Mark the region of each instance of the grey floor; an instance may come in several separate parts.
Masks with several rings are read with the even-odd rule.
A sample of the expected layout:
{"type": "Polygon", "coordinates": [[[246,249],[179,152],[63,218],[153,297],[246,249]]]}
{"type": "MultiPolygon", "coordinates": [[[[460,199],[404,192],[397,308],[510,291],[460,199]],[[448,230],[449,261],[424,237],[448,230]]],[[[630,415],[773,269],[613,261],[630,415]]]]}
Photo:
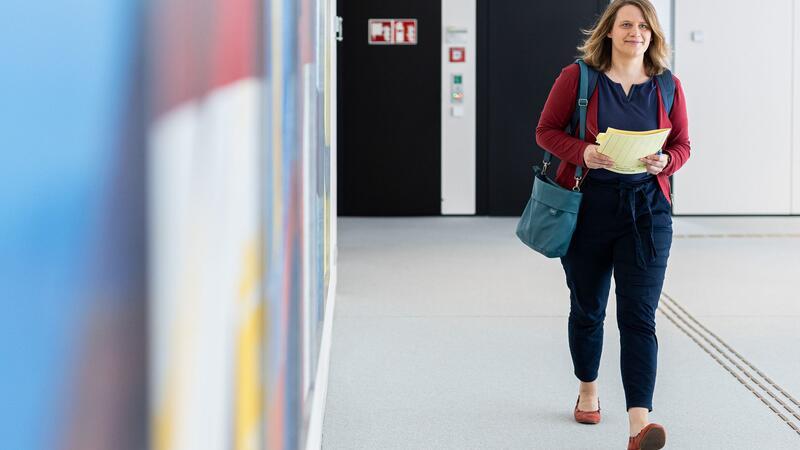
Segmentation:
{"type": "MultiPolygon", "coordinates": [[[[568,293],[560,263],[531,252],[514,237],[515,218],[440,217],[436,218],[339,218],[338,285],[333,329],[328,394],[323,429],[323,449],[621,449],[627,444],[627,418],[619,369],[619,348],[613,285],[607,315],[603,356],[599,378],[603,422],[597,426],[579,425],[571,419],[578,383],[573,375],[566,334],[568,293]]],[[[657,320],[659,351],[659,369],[651,421],[665,425],[668,434],[667,449],[800,449],[800,296],[796,289],[800,276],[800,218],[687,218],[675,217],[674,239],[657,320]]]]}

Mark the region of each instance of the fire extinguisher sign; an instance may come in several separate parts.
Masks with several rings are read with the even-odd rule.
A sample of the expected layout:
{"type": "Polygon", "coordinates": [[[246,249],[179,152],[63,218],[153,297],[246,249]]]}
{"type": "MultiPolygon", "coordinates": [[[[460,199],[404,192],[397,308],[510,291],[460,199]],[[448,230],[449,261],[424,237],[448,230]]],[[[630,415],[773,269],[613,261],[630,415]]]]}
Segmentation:
{"type": "Polygon", "coordinates": [[[368,19],[368,43],[371,45],[416,45],[418,32],[417,19],[368,19]]]}

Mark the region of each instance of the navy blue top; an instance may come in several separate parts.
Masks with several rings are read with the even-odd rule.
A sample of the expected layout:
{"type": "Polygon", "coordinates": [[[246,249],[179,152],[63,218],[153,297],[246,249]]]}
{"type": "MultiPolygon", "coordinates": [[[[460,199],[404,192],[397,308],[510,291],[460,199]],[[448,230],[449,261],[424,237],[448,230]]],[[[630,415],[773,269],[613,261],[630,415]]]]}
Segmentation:
{"type": "MultiPolygon", "coordinates": [[[[598,77],[597,85],[598,93],[598,132],[605,132],[610,127],[623,130],[636,131],[645,131],[658,129],[658,102],[657,83],[652,77],[644,83],[632,85],[627,96],[621,84],[613,81],[601,72],[598,77]]],[[[602,168],[590,170],[587,177],[609,181],[625,180],[630,181],[639,181],[654,176],[646,172],[639,174],[619,174],[602,168]]]]}

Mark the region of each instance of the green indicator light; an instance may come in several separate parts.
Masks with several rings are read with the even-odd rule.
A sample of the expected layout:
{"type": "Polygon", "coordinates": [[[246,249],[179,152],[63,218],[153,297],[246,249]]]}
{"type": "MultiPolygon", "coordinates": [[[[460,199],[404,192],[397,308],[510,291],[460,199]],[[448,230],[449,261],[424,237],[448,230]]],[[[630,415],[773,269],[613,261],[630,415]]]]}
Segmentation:
{"type": "Polygon", "coordinates": [[[460,75],[454,75],[454,83],[457,84],[462,84],[462,76],[460,75]]]}

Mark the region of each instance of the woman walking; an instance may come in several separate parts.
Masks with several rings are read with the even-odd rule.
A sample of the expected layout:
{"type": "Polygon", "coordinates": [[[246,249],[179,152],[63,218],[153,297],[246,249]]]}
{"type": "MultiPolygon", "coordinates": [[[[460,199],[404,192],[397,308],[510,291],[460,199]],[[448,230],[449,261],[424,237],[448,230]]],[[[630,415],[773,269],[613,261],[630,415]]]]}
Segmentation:
{"type": "Polygon", "coordinates": [[[597,379],[603,340],[603,325],[613,271],[616,286],[617,316],[621,345],[621,372],[629,418],[628,449],[659,449],[665,445],[666,431],[662,425],[649,422],[656,376],[658,344],[655,331],[655,317],[672,241],[671,205],[669,179],[687,160],[690,154],[685,99],[679,80],[673,76],[674,92],[663,92],[659,77],[670,76],[667,70],[669,50],[653,6],[648,0],[615,0],[608,7],[579,49],[584,62],[598,73],[596,89],[589,93],[585,142],[565,132],[575,109],[580,71],[576,63],[564,68],[555,82],[542,112],[536,133],[537,144],[562,159],[555,181],[565,188],[573,188],[576,165],[585,167],[581,188],[583,195],[576,228],[567,253],[561,260],[570,292],[571,305],[568,326],[569,345],[575,373],[580,382],[574,415],[577,422],[595,424],[601,422],[597,379]],[[662,151],[653,148],[653,154],[640,160],[646,165],[646,173],[620,174],[609,170],[615,161],[597,152],[596,135],[609,127],[634,131],[672,128],[662,151]],[[673,95],[672,104],[664,104],[673,95]]]}

